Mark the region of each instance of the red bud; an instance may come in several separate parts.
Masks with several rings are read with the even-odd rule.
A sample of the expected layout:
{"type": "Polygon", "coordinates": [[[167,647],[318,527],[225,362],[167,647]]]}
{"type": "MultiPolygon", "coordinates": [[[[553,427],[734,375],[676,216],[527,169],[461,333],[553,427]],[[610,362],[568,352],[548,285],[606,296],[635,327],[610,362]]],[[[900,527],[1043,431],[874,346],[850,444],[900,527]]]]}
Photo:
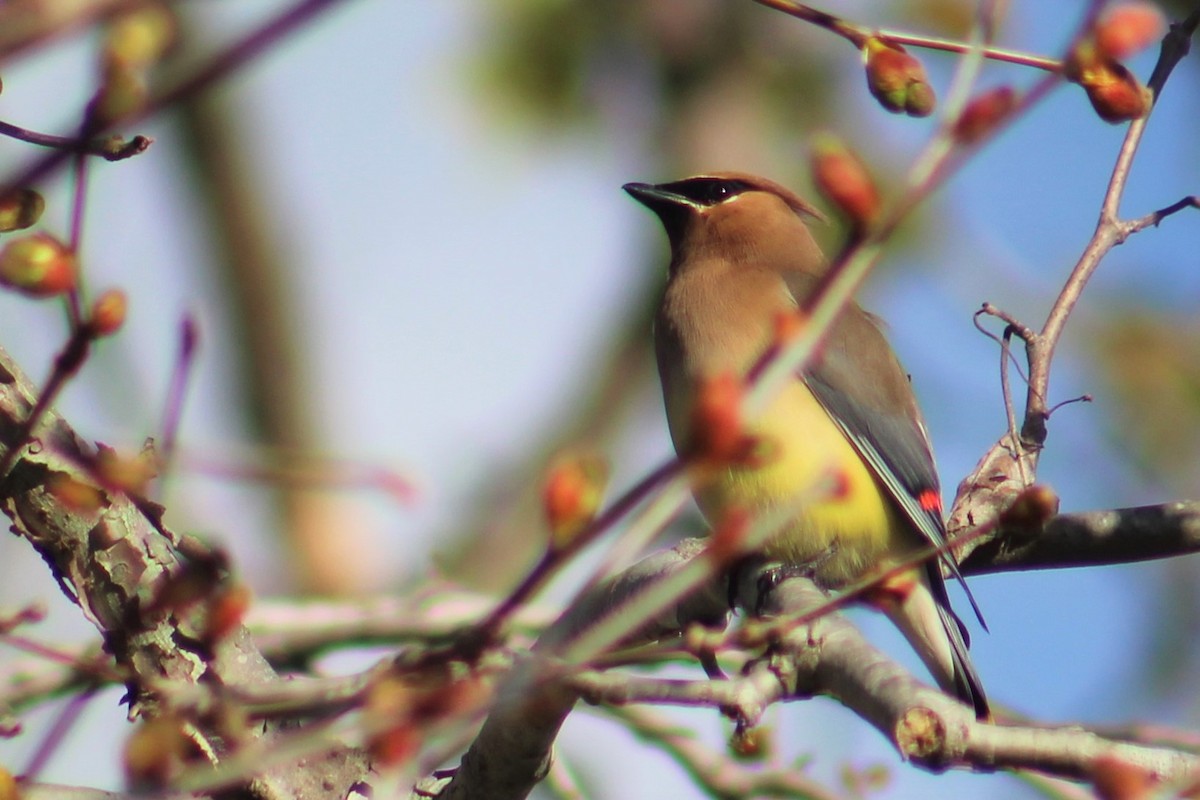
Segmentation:
{"type": "Polygon", "coordinates": [[[205,627],[203,633],[203,641],[210,645],[217,644],[239,628],[248,613],[253,597],[252,591],[245,583],[235,582],[224,585],[211,600],[207,613],[205,627]]]}
{"type": "Polygon", "coordinates": [[[0,285],[7,286],[31,297],[51,297],[73,290],[76,280],[76,261],[74,255],[65,245],[47,233],[36,233],[12,240],[0,252],[0,285]]]}
{"type": "Polygon", "coordinates": [[[735,730],[729,741],[729,749],[734,757],[740,760],[764,761],[771,753],[771,738],[770,731],[760,726],[750,727],[740,727],[735,730]]]}
{"type": "Polygon", "coordinates": [[[565,549],[595,516],[603,500],[609,472],[607,463],[598,455],[586,453],[568,453],[555,460],[545,478],[542,493],[543,508],[551,533],[551,549],[558,550],[565,549]]]}
{"type": "Polygon", "coordinates": [[[28,228],[35,224],[40,218],[44,210],[45,203],[43,198],[37,191],[30,189],[17,189],[0,199],[0,232],[8,232],[28,228]]]}
{"type": "Polygon", "coordinates": [[[1162,37],[1166,29],[1166,21],[1161,11],[1155,4],[1148,2],[1127,2],[1112,7],[1099,20],[1094,31],[1096,46],[1102,55],[1114,61],[1122,61],[1139,52],[1162,37]]]}
{"type": "Polygon", "coordinates": [[[134,456],[124,456],[109,447],[101,447],[97,455],[95,466],[95,474],[107,488],[117,491],[123,491],[138,494],[143,494],[150,480],[157,476],[158,468],[153,452],[144,451],[134,456]]]}
{"type": "Polygon", "coordinates": [[[1110,123],[1119,123],[1137,119],[1149,112],[1153,99],[1152,94],[1120,63],[1115,59],[1113,53],[1127,51],[1132,41],[1146,35],[1130,28],[1146,25],[1146,21],[1129,23],[1121,21],[1131,16],[1143,18],[1145,12],[1133,11],[1118,13],[1119,7],[1103,18],[1092,35],[1078,43],[1067,56],[1063,66],[1063,75],[1069,81],[1079,84],[1084,88],[1093,107],[1101,118],[1110,123]],[[1129,41],[1116,41],[1124,38],[1129,33],[1129,41]],[[1106,43],[1101,45],[1101,35],[1106,43]]]}
{"type": "Polygon", "coordinates": [[[136,790],[151,790],[164,788],[178,772],[187,753],[189,742],[181,720],[172,715],[166,715],[146,722],[137,727],[127,740],[124,752],[124,767],[129,788],[136,790]]]}
{"type": "Polygon", "coordinates": [[[106,291],[99,296],[93,304],[89,324],[92,332],[96,337],[108,336],[118,331],[122,326],[126,316],[127,300],[124,291],[112,289],[106,291]]]}
{"type": "Polygon", "coordinates": [[[742,416],[742,406],[745,390],[743,382],[730,373],[724,373],[702,380],[698,387],[689,425],[686,448],[688,457],[716,464],[730,464],[739,462],[754,452],[754,439],[746,433],[742,416]]]}
{"type": "Polygon", "coordinates": [[[186,560],[175,572],[159,583],[156,594],[144,606],[145,613],[152,616],[163,614],[177,614],[185,612],[198,604],[211,603],[220,591],[222,576],[217,565],[210,560],[186,560]]]}
{"type": "Polygon", "coordinates": [[[77,480],[64,473],[57,473],[49,480],[48,487],[51,494],[66,507],[76,512],[87,513],[99,510],[105,503],[105,496],[102,490],[96,487],[77,480]]]}
{"type": "Polygon", "coordinates": [[[1021,492],[1007,509],[1000,515],[1000,526],[1028,530],[1037,530],[1059,511],[1059,498],[1048,486],[1036,484],[1021,492]]]}
{"type": "Polygon", "coordinates": [[[747,553],[746,541],[753,518],[744,508],[734,506],[727,509],[719,522],[713,529],[709,537],[707,555],[720,567],[726,566],[747,553]]]}
{"type": "Polygon", "coordinates": [[[1017,104],[1017,97],[1014,90],[1007,86],[1000,86],[980,94],[967,104],[954,126],[954,138],[961,144],[973,144],[983,139],[1012,113],[1017,104]]]}
{"type": "Polygon", "coordinates": [[[1153,790],[1158,782],[1152,773],[1141,767],[1119,759],[1113,756],[1100,756],[1094,762],[1092,768],[1092,781],[1097,797],[1101,800],[1147,800],[1154,795],[1153,790]]]}
{"type": "Polygon", "coordinates": [[[881,198],[874,182],[861,160],[838,138],[830,134],[822,134],[814,138],[811,150],[811,170],[818,191],[838,209],[855,228],[865,228],[876,218],[882,205],[881,198]]]}
{"type": "Polygon", "coordinates": [[[869,91],[886,110],[921,117],[927,116],[935,109],[936,97],[921,63],[901,46],[873,36],[864,43],[863,54],[869,91]]]}
{"type": "Polygon", "coordinates": [[[1122,65],[1115,62],[1102,61],[1081,71],[1078,82],[1085,90],[1094,109],[1103,120],[1116,124],[1140,118],[1149,111],[1153,95],[1122,65]]]}

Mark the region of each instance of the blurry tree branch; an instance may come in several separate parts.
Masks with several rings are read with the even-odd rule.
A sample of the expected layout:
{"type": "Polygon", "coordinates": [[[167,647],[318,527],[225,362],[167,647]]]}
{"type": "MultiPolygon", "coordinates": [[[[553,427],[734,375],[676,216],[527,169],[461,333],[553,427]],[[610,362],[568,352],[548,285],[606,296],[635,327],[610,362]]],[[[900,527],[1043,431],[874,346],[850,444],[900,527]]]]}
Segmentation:
{"type": "MultiPolygon", "coordinates": [[[[285,8],[261,26],[219,52],[166,89],[154,95],[145,106],[120,120],[122,126],[128,126],[151,116],[215,85],[264,52],[291,32],[345,0],[299,0],[293,5],[285,8]]],[[[67,4],[34,0],[34,2],[9,4],[0,9],[0,28],[6,35],[31,37],[26,40],[0,42],[0,52],[7,53],[37,42],[40,37],[68,29],[126,5],[135,5],[131,2],[75,0],[67,4]],[[13,26],[6,27],[5,13],[14,15],[13,26]],[[70,21],[63,12],[76,12],[70,21]]],[[[34,185],[67,162],[79,146],[53,150],[0,182],[0,195],[5,195],[17,188],[34,185]]],[[[88,130],[88,139],[103,130],[88,130]]]]}
{"type": "Polygon", "coordinates": [[[801,797],[807,800],[840,800],[844,795],[832,791],[812,778],[794,764],[784,764],[773,768],[761,769],[743,764],[699,740],[694,732],[677,724],[648,708],[623,705],[605,707],[605,713],[628,728],[640,738],[664,750],[702,786],[712,795],[718,797],[801,797]]]}
{"type": "Polygon", "coordinates": [[[98,19],[122,9],[138,5],[139,0],[48,0],[29,0],[25,2],[7,3],[0,7],[0,63],[54,39],[85,27],[98,19]]]}
{"type": "MultiPolygon", "coordinates": [[[[247,631],[240,627],[208,651],[202,643],[204,622],[194,614],[155,612],[151,610],[184,567],[175,540],[161,532],[161,520],[152,520],[120,492],[105,492],[100,508],[79,510],[64,502],[52,488],[58,475],[88,485],[96,479],[79,465],[90,461],[89,449],[59,415],[49,411],[34,432],[34,445],[24,448],[0,484],[0,508],[12,522],[12,529],[40,554],[62,589],[99,631],[107,649],[127,678],[132,715],[152,719],[170,709],[177,687],[217,684],[228,687],[254,687],[278,681],[278,677],[253,644],[247,631]]],[[[362,753],[346,749],[264,772],[250,781],[251,789],[259,797],[304,796],[325,781],[348,787],[361,778],[367,764],[362,753]]],[[[36,391],[5,352],[0,349],[0,455],[7,455],[22,431],[23,421],[36,404],[36,391]]],[[[225,748],[219,730],[200,727],[197,734],[218,754],[225,748]]],[[[280,732],[279,726],[267,726],[260,735],[268,740],[280,732]]]]}

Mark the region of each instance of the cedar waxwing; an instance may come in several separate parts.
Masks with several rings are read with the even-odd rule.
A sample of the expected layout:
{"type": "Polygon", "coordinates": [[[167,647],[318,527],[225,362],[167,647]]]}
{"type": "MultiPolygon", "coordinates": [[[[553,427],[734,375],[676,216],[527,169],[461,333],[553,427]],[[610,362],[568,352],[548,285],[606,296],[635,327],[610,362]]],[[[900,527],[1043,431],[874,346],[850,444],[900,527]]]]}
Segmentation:
{"type": "MultiPolygon", "coordinates": [[[[717,524],[726,508],[739,507],[759,511],[792,503],[837,474],[837,491],[820,493],[763,547],[766,557],[810,569],[818,582],[829,588],[845,586],[874,568],[886,568],[946,539],[938,479],[927,433],[907,377],[873,316],[851,302],[832,325],[811,364],[750,423],[752,432],[772,443],[764,464],[728,467],[696,488],[697,502],[710,524],[717,524]]],[[[672,250],[667,286],[655,322],[656,353],[671,436],[678,452],[685,453],[692,405],[700,381],[727,372],[744,377],[772,343],[780,313],[793,312],[809,300],[828,264],[805,224],[805,217],[820,215],[791,191],[769,180],[740,173],[715,173],[659,185],[628,183],[622,188],[661,218],[672,250]]],[[[980,680],[968,657],[966,629],[951,610],[938,558],[889,583],[896,600],[882,604],[943,688],[972,705],[981,720],[990,713],[980,680]]],[[[957,564],[945,553],[941,558],[957,576],[957,564]]]]}

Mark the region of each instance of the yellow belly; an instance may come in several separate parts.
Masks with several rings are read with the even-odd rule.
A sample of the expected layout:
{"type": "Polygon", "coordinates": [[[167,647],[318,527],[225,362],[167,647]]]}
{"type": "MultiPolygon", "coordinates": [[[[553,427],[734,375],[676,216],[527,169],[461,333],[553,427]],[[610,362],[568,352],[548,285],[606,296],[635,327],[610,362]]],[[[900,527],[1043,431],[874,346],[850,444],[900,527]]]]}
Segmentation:
{"type": "Polygon", "coordinates": [[[793,504],[798,509],[789,523],[771,538],[763,549],[768,558],[799,564],[817,562],[816,576],[824,583],[834,587],[856,579],[872,567],[904,558],[917,546],[917,538],[903,522],[858,454],[805,386],[798,383],[786,388],[751,428],[767,440],[772,459],[762,466],[751,468],[731,468],[712,478],[697,494],[697,500],[706,517],[715,524],[727,507],[738,506],[757,512],[793,504]]]}

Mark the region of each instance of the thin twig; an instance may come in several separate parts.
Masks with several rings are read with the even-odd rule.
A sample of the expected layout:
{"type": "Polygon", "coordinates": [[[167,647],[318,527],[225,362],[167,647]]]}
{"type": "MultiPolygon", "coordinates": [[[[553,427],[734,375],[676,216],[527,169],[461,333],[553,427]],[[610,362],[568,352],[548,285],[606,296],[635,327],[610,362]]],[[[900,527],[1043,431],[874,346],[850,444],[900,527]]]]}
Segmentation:
{"type": "MultiPolygon", "coordinates": [[[[862,47],[869,38],[878,37],[893,43],[967,55],[975,49],[972,44],[943,38],[901,31],[885,30],[874,30],[792,0],[754,0],[760,4],[779,11],[822,28],[842,37],[858,48],[862,47]]],[[[1010,49],[994,47],[990,45],[980,49],[983,58],[1025,66],[1056,73],[1060,71],[1062,66],[1061,60],[1010,49]]]]}
{"type": "Polygon", "coordinates": [[[170,468],[176,451],[177,436],[188,380],[191,375],[199,336],[197,323],[190,313],[184,316],[180,326],[179,350],[174,366],[165,403],[161,428],[162,443],[160,449],[160,460],[164,471],[170,468]]]}
{"type": "Polygon", "coordinates": [[[86,325],[75,329],[63,350],[55,359],[53,369],[45,387],[40,393],[34,406],[22,422],[16,433],[8,438],[9,447],[0,459],[0,487],[7,479],[9,474],[40,421],[53,404],[68,379],[76,373],[86,358],[89,351],[93,333],[86,325]]]}
{"type": "MultiPolygon", "coordinates": [[[[301,0],[294,5],[285,9],[214,57],[184,80],[150,99],[144,107],[134,114],[121,119],[122,124],[130,125],[143,120],[218,83],[255,58],[264,53],[294,30],[344,0],[301,0]]],[[[78,142],[75,146],[56,149],[3,182],[0,196],[7,194],[17,188],[35,185],[58,167],[82,146],[78,142]]],[[[141,142],[148,144],[149,140],[139,137],[141,142]]]]}
{"type": "Polygon", "coordinates": [[[88,704],[98,692],[98,687],[92,685],[70,698],[54,720],[52,725],[42,738],[22,774],[24,780],[34,780],[48,762],[88,704]]]}
{"type": "Polygon", "coordinates": [[[118,161],[143,153],[153,141],[146,136],[136,136],[129,140],[114,136],[98,136],[85,138],[60,136],[33,131],[4,121],[0,121],[0,134],[27,143],[68,152],[102,157],[109,161],[118,161]]]}
{"type": "Polygon", "coordinates": [[[604,708],[605,713],[621,723],[639,737],[659,747],[677,761],[709,795],[716,797],[799,797],[808,800],[839,800],[843,795],[824,786],[791,765],[769,769],[752,769],[731,759],[724,753],[711,748],[697,737],[695,731],[675,724],[664,716],[647,709],[624,706],[604,708]]]}
{"type": "MultiPolygon", "coordinates": [[[[964,54],[971,51],[971,44],[930,36],[890,30],[880,30],[877,35],[891,42],[934,50],[964,54]]],[[[1005,48],[989,46],[982,50],[983,57],[990,60],[1030,67],[1056,73],[1062,69],[1062,61],[1058,59],[1005,48]]]]}
{"type": "Polygon", "coordinates": [[[1125,232],[1127,236],[1141,231],[1148,227],[1156,227],[1166,218],[1186,209],[1192,208],[1200,209],[1200,196],[1193,195],[1184,198],[1166,207],[1125,223],[1125,232]]]}
{"type": "MultiPolygon", "coordinates": [[[[1125,190],[1132,165],[1154,104],[1145,115],[1131,123],[1119,151],[1102,201],[1096,229],[1056,299],[1039,334],[1029,347],[1030,378],[1022,436],[1038,445],[1044,442],[1050,365],[1067,321],[1078,302],[1087,283],[1106,254],[1130,235],[1152,224],[1124,224],[1119,217],[1119,205],[1125,190]]],[[[1156,100],[1172,70],[1189,50],[1191,37],[1200,23],[1200,11],[1195,11],[1182,23],[1173,24],[1163,43],[1160,55],[1148,85],[1156,100]]],[[[1168,208],[1172,213],[1194,205],[1189,198],[1168,208]]]]}
{"type": "MultiPolygon", "coordinates": [[[[547,551],[510,594],[500,602],[492,612],[477,628],[477,632],[483,642],[492,641],[512,614],[541,588],[557,569],[598,536],[607,531],[659,488],[681,475],[683,467],[679,459],[670,459],[652,472],[614,502],[565,545],[553,551],[547,551]]],[[[655,502],[662,502],[667,494],[681,495],[686,489],[686,481],[674,493],[659,493],[655,502]]]]}

